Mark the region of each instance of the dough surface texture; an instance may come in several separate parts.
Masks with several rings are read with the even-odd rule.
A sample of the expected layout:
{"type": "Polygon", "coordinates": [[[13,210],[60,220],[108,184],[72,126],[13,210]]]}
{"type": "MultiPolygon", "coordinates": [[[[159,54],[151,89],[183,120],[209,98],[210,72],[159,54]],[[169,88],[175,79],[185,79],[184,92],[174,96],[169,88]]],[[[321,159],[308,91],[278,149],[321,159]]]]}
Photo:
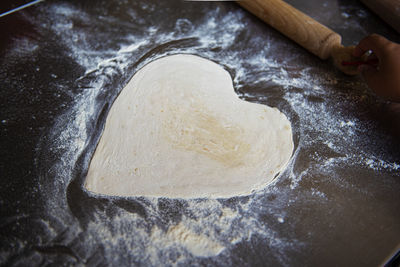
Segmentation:
{"type": "Polygon", "coordinates": [[[231,78],[228,72],[212,61],[193,55],[178,54],[161,58],[149,63],[137,72],[118,96],[109,111],[104,130],[90,164],[85,183],[86,189],[96,193],[119,196],[138,196],[184,198],[192,198],[205,197],[222,198],[249,194],[254,190],[261,188],[271,181],[287,165],[293,150],[293,140],[290,122],[278,109],[241,100],[234,91],[231,78]]]}

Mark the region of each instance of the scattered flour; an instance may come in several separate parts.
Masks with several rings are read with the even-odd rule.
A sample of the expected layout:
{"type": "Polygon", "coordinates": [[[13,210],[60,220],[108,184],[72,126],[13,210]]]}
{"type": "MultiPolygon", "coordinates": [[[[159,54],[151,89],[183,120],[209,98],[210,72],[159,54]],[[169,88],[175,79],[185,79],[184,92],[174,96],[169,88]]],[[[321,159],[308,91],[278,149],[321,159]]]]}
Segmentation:
{"type": "MultiPolygon", "coordinates": [[[[62,44],[69,49],[68,55],[86,71],[76,82],[77,88],[82,89],[74,98],[74,103],[66,113],[58,117],[52,131],[47,136],[47,140],[52,140],[49,150],[50,155],[56,155],[52,169],[44,173],[42,177],[50,177],[54,184],[42,186],[43,194],[49,195],[47,203],[48,218],[43,218],[43,224],[48,226],[50,236],[55,240],[61,239],[76,252],[76,258],[83,262],[90,262],[100,245],[102,253],[108,264],[126,262],[147,265],[189,265],[194,257],[210,257],[219,255],[228,266],[230,253],[240,242],[249,242],[255,237],[260,237],[276,261],[283,265],[291,265],[290,252],[303,250],[305,244],[289,235],[295,226],[291,224],[286,211],[294,201],[292,191],[300,187],[303,178],[313,173],[329,175],[335,183],[335,169],[344,165],[351,167],[363,167],[373,170],[399,171],[399,163],[381,159],[377,155],[361,146],[365,141],[366,124],[353,116],[344,115],[342,111],[345,103],[329,101],[335,93],[330,91],[333,86],[342,82],[331,69],[326,76],[316,74],[316,70],[297,58],[298,51],[284,39],[275,39],[266,34],[246,35],[248,19],[241,10],[225,11],[218,7],[198,21],[177,17],[171,28],[155,25],[151,27],[143,26],[147,15],[157,9],[153,4],[141,6],[143,15],[130,9],[125,12],[132,18],[131,22],[88,14],[71,4],[46,2],[41,11],[45,15],[30,19],[40,28],[54,33],[62,44]],[[172,53],[183,53],[196,54],[216,61],[227,68],[233,76],[235,87],[239,96],[247,100],[268,103],[278,97],[284,111],[296,123],[292,126],[297,129],[297,147],[287,168],[281,175],[281,179],[289,182],[289,188],[281,187],[278,179],[266,188],[244,198],[230,201],[207,199],[181,201],[171,205],[179,210],[176,220],[169,220],[167,215],[162,215],[165,209],[160,207],[161,199],[134,199],[143,210],[144,215],[118,208],[114,204],[118,199],[106,198],[114,213],[107,216],[107,208],[94,208],[84,212],[92,215],[86,224],[79,222],[84,220],[65,211],[69,210],[66,203],[67,189],[80,165],[76,164],[88,145],[102,106],[99,99],[105,95],[110,103],[135,71],[154,59],[172,53]],[[101,28],[105,33],[92,25],[110,25],[131,28],[121,33],[120,40],[107,45],[107,41],[113,30],[109,28],[101,28]],[[296,163],[303,156],[302,151],[308,151],[310,162],[304,167],[297,167],[296,163]],[[281,49],[293,50],[284,58],[280,58],[279,53],[281,49]],[[114,81],[119,81],[119,88],[111,88],[114,81]],[[85,244],[85,248],[73,248],[80,243],[85,244]],[[262,86],[262,93],[251,89],[262,86]],[[245,39],[246,45],[235,45],[245,39]],[[179,203],[183,205],[184,212],[179,209],[179,203]],[[270,195],[275,200],[266,200],[270,195]]],[[[304,198],[326,201],[328,195],[313,187],[304,198]]],[[[104,197],[90,195],[86,196],[103,203],[104,197]]],[[[38,150],[46,149],[50,144],[43,142],[38,150]]],[[[33,54],[38,48],[34,46],[27,48],[33,54]]],[[[28,45],[24,41],[19,49],[28,45]]],[[[124,9],[116,5],[115,10],[124,9]]]]}
{"type": "Polygon", "coordinates": [[[162,232],[156,227],[156,232],[151,233],[152,238],[158,238],[166,236],[166,238],[178,245],[182,245],[186,249],[188,249],[191,254],[195,256],[206,257],[214,256],[219,254],[225,247],[221,246],[219,243],[215,242],[204,234],[197,234],[185,226],[181,223],[177,224],[179,225],[171,226],[166,233],[162,232]]]}

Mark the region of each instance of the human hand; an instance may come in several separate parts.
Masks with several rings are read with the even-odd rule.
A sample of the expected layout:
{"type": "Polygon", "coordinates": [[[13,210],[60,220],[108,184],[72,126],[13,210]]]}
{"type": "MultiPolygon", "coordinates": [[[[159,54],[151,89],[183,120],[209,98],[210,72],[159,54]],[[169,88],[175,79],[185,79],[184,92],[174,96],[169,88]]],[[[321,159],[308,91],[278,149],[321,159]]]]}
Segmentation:
{"type": "Polygon", "coordinates": [[[379,63],[375,66],[368,65],[366,64],[359,66],[361,74],[362,74],[368,85],[378,95],[395,102],[400,102],[400,45],[389,40],[377,34],[373,34],[361,40],[354,50],[353,55],[359,58],[369,51],[373,52],[367,59],[378,59],[379,63]]]}

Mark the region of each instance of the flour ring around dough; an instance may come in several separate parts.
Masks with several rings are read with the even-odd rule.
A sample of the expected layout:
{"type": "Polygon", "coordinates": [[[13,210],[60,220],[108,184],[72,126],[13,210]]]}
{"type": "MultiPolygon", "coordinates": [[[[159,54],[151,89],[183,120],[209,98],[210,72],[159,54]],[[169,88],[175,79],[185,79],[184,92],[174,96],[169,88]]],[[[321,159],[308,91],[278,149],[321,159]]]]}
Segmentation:
{"type": "Polygon", "coordinates": [[[199,198],[203,197],[224,198],[241,195],[247,195],[271,182],[277,174],[285,168],[293,152],[293,138],[290,121],[278,109],[241,100],[234,91],[231,77],[227,71],[215,62],[197,56],[185,54],[179,54],[155,59],[137,72],[123,89],[110,108],[102,135],[91,160],[85,183],[86,189],[95,193],[117,196],[138,196],[184,198],[199,198]]]}

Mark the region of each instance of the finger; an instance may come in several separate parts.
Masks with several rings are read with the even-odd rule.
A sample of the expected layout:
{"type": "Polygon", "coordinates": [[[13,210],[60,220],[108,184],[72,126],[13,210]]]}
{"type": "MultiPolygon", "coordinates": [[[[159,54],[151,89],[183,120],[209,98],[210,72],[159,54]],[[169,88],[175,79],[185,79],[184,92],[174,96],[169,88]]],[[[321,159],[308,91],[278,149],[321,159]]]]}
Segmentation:
{"type": "Polygon", "coordinates": [[[367,62],[368,65],[376,68],[380,68],[379,67],[381,64],[381,60],[379,60],[379,58],[373,53],[372,53],[365,59],[363,56],[363,61],[367,62]]]}
{"type": "Polygon", "coordinates": [[[378,58],[382,56],[383,51],[386,45],[390,43],[391,42],[382,36],[375,34],[373,34],[368,36],[361,40],[357,46],[355,48],[353,54],[354,56],[359,57],[366,53],[367,51],[371,50],[376,54],[378,58]]]}
{"type": "Polygon", "coordinates": [[[370,53],[372,54],[368,55],[367,60],[369,60],[378,59],[378,58],[375,53],[370,53]]]}
{"type": "Polygon", "coordinates": [[[359,70],[364,78],[369,87],[374,90],[378,95],[379,93],[379,89],[382,83],[381,78],[381,76],[379,72],[375,67],[367,65],[361,65],[359,68],[359,70]]]}

